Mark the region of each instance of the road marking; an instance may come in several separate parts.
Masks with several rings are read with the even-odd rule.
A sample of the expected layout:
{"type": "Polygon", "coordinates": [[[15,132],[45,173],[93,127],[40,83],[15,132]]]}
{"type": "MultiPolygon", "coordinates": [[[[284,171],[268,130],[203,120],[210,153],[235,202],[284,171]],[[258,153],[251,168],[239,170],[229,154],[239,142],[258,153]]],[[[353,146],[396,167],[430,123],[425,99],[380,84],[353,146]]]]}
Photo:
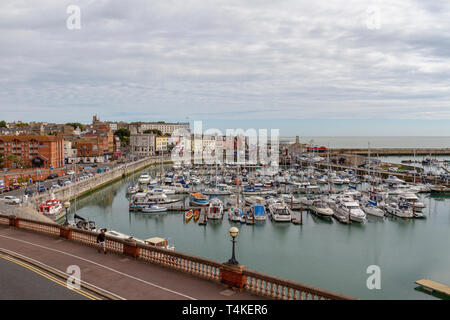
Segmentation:
{"type": "Polygon", "coordinates": [[[79,289],[72,289],[68,287],[67,288],[67,283],[48,274],[34,267],[14,258],[6,256],[2,254],[0,254],[0,258],[2,258],[9,261],[21,266],[51,281],[64,287],[69,290],[73,291],[90,299],[91,300],[100,300],[99,298],[83,290],[79,289]]]}
{"type": "MultiPolygon", "coordinates": [[[[0,252],[3,251],[3,252],[12,256],[17,256],[28,260],[44,267],[50,270],[52,270],[58,273],[58,272],[70,277],[71,275],[63,271],[53,267],[47,265],[41,262],[13,251],[7,249],[1,248],[0,247],[0,252]]],[[[118,295],[96,286],[81,279],[80,280],[81,283],[89,286],[109,295],[113,296],[121,300],[126,300],[126,299],[118,295]]],[[[86,268],[86,271],[90,269],[86,268]]],[[[85,271],[83,268],[82,271],[85,271]]]]}
{"type": "Polygon", "coordinates": [[[12,240],[21,242],[38,247],[63,254],[69,256],[88,262],[116,273],[130,278],[135,280],[160,289],[174,294],[179,295],[191,300],[198,300],[192,297],[170,289],[166,288],[139,278],[130,275],[108,267],[102,265],[93,261],[71,254],[55,249],[40,245],[34,243],[19,239],[3,235],[0,235],[0,237],[6,238],[12,240]]]}

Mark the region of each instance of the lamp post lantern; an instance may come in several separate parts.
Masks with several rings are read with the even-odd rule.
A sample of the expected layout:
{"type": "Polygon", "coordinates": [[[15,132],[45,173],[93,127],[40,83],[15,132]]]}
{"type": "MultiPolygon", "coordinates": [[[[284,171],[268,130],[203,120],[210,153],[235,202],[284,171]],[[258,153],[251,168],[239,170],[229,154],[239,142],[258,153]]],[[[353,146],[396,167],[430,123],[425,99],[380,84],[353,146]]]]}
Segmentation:
{"type": "Polygon", "coordinates": [[[232,255],[231,259],[228,260],[227,264],[232,265],[239,265],[239,263],[235,258],[235,245],[236,241],[235,239],[237,236],[239,232],[239,229],[235,227],[231,227],[229,230],[229,233],[232,238],[232,244],[233,242],[232,249],[232,255]]]}
{"type": "Polygon", "coordinates": [[[68,220],[68,208],[70,207],[70,203],[71,202],[68,201],[64,202],[65,214],[65,220],[64,225],[67,226],[69,225],[68,220]]]}

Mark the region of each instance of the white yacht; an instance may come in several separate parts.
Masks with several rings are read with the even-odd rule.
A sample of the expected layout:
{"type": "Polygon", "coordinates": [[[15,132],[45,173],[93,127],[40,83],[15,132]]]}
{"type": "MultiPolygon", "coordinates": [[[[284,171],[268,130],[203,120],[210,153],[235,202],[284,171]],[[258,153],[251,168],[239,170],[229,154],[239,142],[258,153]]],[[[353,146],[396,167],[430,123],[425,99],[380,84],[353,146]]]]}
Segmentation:
{"type": "Polygon", "coordinates": [[[422,211],[426,206],[425,204],[419,201],[420,199],[413,193],[403,193],[405,194],[401,194],[397,197],[392,198],[394,199],[403,202],[409,203],[408,204],[412,207],[414,207],[414,211],[417,212],[422,212],[422,211]]]}
{"type": "Polygon", "coordinates": [[[216,198],[212,198],[209,202],[209,206],[207,216],[208,219],[216,219],[214,220],[222,219],[223,215],[223,209],[224,211],[223,203],[220,199],[216,198]]]}
{"type": "Polygon", "coordinates": [[[317,215],[323,217],[330,218],[332,217],[334,212],[333,211],[328,204],[328,203],[320,199],[315,199],[317,200],[313,200],[311,205],[310,206],[310,210],[317,215]]]}
{"type": "Polygon", "coordinates": [[[142,208],[142,212],[145,213],[160,213],[165,212],[167,211],[167,207],[155,205],[150,205],[150,206],[142,208]]]}
{"type": "Polygon", "coordinates": [[[362,205],[362,210],[368,215],[379,217],[384,217],[385,214],[383,210],[379,207],[377,202],[376,201],[366,200],[368,201],[363,201],[361,207],[362,205]]]}
{"type": "Polygon", "coordinates": [[[402,202],[390,202],[386,204],[385,208],[388,213],[397,217],[404,218],[413,218],[414,214],[411,207],[410,207],[408,203],[402,202]]]}
{"type": "Polygon", "coordinates": [[[347,216],[347,218],[350,214],[350,220],[357,222],[365,222],[366,220],[366,215],[359,205],[356,201],[352,199],[347,197],[342,197],[344,198],[339,199],[336,205],[335,211],[342,217],[343,216],[347,216]]]}
{"type": "Polygon", "coordinates": [[[281,202],[274,202],[269,205],[269,209],[270,215],[272,220],[278,222],[291,222],[292,218],[292,213],[289,207],[285,204],[281,202]]]}
{"type": "Polygon", "coordinates": [[[147,173],[142,173],[138,179],[138,182],[142,184],[146,184],[150,183],[151,178],[149,174],[147,173]]]}

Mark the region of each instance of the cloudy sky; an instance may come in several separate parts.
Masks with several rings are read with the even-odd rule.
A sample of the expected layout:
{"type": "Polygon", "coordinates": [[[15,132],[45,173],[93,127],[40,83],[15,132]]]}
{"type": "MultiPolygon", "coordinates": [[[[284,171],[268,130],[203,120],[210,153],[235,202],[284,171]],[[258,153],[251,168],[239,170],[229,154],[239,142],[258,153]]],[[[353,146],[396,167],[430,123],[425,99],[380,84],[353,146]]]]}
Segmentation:
{"type": "Polygon", "coordinates": [[[261,0],[185,1],[159,0],[40,0],[26,1],[1,0],[0,8],[0,120],[51,121],[62,122],[73,121],[90,122],[94,113],[102,119],[134,121],[145,120],[206,120],[217,126],[234,123],[281,128],[281,135],[294,135],[302,125],[310,135],[388,134],[403,135],[450,135],[450,2],[410,0],[383,1],[335,0],[322,1],[284,0],[275,1],[261,0]],[[81,29],[67,29],[67,7],[75,4],[81,9],[81,29]]]}

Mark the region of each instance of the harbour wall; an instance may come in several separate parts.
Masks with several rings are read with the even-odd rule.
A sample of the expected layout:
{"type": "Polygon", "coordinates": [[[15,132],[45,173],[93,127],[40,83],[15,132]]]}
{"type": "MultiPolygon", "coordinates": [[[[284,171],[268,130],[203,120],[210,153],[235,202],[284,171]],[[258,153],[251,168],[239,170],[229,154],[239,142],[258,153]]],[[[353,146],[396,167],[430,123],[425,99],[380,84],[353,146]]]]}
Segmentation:
{"type": "Polygon", "coordinates": [[[410,156],[414,155],[426,156],[433,155],[450,155],[450,148],[373,148],[369,149],[365,148],[330,148],[330,153],[335,154],[352,154],[368,156],[370,151],[370,154],[374,156],[376,155],[381,156],[395,156],[406,155],[410,156]]]}
{"type": "MultiPolygon", "coordinates": [[[[55,198],[64,201],[69,201],[82,196],[93,192],[105,186],[121,179],[127,176],[152,165],[160,164],[160,158],[146,158],[130,163],[123,164],[105,172],[99,173],[88,179],[75,182],[52,191],[49,193],[47,192],[33,197],[29,200],[27,205],[35,209],[39,207],[40,203],[50,198],[51,194],[53,194],[55,198]]],[[[164,163],[171,163],[170,158],[163,159],[164,163]]]]}

